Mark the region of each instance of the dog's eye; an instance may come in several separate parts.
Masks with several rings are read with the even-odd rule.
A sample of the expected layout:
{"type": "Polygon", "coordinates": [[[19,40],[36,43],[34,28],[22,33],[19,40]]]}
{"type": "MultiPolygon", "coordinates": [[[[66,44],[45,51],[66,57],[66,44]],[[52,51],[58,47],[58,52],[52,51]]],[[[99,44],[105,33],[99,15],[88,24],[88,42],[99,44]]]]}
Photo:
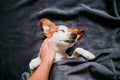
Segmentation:
{"type": "Polygon", "coordinates": [[[64,30],[60,30],[60,31],[65,32],[64,30]]]}

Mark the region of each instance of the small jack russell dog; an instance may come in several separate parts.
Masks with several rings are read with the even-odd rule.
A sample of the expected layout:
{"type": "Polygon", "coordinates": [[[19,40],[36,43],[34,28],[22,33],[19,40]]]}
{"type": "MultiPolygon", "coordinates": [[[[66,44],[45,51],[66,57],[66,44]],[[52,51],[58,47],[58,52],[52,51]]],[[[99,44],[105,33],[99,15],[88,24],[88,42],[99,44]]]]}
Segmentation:
{"type": "MultiPolygon", "coordinates": [[[[58,61],[62,60],[63,59],[70,58],[74,58],[79,56],[80,55],[87,59],[87,60],[91,60],[95,59],[95,56],[90,52],[82,48],[76,48],[72,55],[73,56],[69,56],[66,54],[66,50],[76,44],[77,42],[82,36],[84,32],[84,30],[82,29],[73,28],[69,28],[63,25],[59,25],[57,26],[52,22],[49,20],[45,18],[42,18],[40,21],[42,29],[43,29],[43,33],[47,38],[51,39],[51,40],[56,52],[55,62],[58,61]]],[[[31,72],[32,72],[40,65],[41,61],[39,56],[36,58],[31,60],[30,64],[29,65],[31,72]]]]}

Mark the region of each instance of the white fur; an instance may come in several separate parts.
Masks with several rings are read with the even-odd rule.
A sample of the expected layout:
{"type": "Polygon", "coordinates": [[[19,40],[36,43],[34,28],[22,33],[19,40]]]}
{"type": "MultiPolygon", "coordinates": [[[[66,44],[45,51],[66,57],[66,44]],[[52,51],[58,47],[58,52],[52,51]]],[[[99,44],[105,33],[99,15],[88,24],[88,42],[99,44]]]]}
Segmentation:
{"type": "MultiPolygon", "coordinates": [[[[58,31],[51,36],[53,37],[50,38],[54,46],[56,53],[55,61],[59,61],[66,58],[71,58],[65,53],[68,48],[73,46],[77,41],[77,40],[76,38],[74,43],[68,43],[63,40],[70,40],[71,32],[69,32],[67,31],[67,27],[63,25],[60,25],[58,31]]],[[[95,56],[90,52],[82,48],[76,48],[74,52],[71,57],[74,58],[72,57],[77,57],[78,55],[82,55],[84,57],[88,60],[96,59],[95,58],[95,56]]],[[[40,58],[38,57],[36,58],[31,60],[30,64],[29,65],[31,71],[38,67],[40,63],[40,58]]],[[[49,28],[45,28],[45,31],[47,29],[48,31],[49,28]]]]}

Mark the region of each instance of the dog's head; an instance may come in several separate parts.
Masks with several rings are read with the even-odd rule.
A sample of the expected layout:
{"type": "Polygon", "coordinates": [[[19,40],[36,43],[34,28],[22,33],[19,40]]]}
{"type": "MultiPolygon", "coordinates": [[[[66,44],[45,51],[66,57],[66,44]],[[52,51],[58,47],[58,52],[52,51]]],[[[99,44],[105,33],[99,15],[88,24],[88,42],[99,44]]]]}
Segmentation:
{"type": "Polygon", "coordinates": [[[51,38],[56,45],[64,47],[68,47],[68,48],[73,46],[82,36],[84,31],[83,29],[73,28],[69,28],[63,25],[59,25],[57,26],[52,22],[49,20],[45,18],[44,18],[40,20],[41,26],[43,30],[44,35],[48,38],[51,38]]]}

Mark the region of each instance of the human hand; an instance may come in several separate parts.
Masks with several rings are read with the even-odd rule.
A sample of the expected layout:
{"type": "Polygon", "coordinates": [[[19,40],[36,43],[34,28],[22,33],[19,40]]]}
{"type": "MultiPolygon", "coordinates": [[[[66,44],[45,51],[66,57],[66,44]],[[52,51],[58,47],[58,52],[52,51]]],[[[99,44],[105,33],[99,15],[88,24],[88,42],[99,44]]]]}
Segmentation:
{"type": "Polygon", "coordinates": [[[41,46],[40,50],[40,54],[41,62],[46,62],[53,63],[53,62],[55,58],[55,50],[53,46],[53,44],[52,44],[50,39],[45,39],[41,46]]]}

